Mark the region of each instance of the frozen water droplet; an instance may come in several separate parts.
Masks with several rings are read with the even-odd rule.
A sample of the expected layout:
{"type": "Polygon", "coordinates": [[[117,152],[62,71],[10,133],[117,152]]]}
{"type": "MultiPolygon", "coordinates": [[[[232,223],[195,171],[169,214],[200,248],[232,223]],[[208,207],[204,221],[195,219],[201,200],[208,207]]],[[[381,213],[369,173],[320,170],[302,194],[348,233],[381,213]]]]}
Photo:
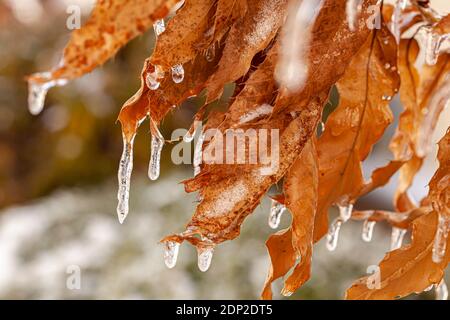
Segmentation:
{"type": "Polygon", "coordinates": [[[448,300],[448,288],[443,278],[440,283],[436,287],[435,291],[436,295],[435,299],[438,300],[448,300]]]}
{"type": "Polygon", "coordinates": [[[333,222],[330,227],[327,236],[327,241],[326,246],[329,251],[333,251],[336,249],[339,236],[339,232],[343,222],[340,218],[336,218],[333,222]]]}
{"type": "Polygon", "coordinates": [[[214,250],[213,247],[207,247],[205,248],[197,248],[198,256],[198,267],[200,271],[205,272],[208,270],[211,264],[212,259],[214,250]]]}
{"type": "Polygon", "coordinates": [[[279,225],[281,220],[281,217],[283,213],[286,209],[285,205],[273,199],[271,201],[271,207],[268,221],[268,225],[273,229],[277,229],[279,225]]]}
{"type": "Polygon", "coordinates": [[[202,132],[199,137],[196,143],[194,151],[193,165],[194,167],[194,176],[198,175],[200,173],[201,169],[200,170],[200,165],[202,161],[203,153],[203,144],[205,135],[202,132]]]}
{"type": "Polygon", "coordinates": [[[48,90],[55,86],[62,86],[69,82],[65,79],[59,79],[51,80],[51,72],[35,73],[33,76],[43,79],[43,82],[39,82],[32,79],[28,80],[28,104],[29,112],[33,115],[37,115],[43,110],[45,102],[45,98],[47,94],[48,90]]]}
{"type": "Polygon", "coordinates": [[[160,172],[160,161],[162,149],[164,145],[165,140],[164,139],[160,132],[156,129],[157,133],[156,134],[152,134],[151,141],[151,155],[149,164],[148,175],[151,180],[155,180],[158,179],[160,172]]]}
{"type": "Polygon", "coordinates": [[[117,212],[119,221],[122,225],[129,211],[129,197],[130,183],[131,175],[133,167],[133,149],[134,135],[129,143],[124,135],[123,141],[124,145],[122,156],[120,160],[118,173],[118,177],[119,187],[117,196],[118,200],[117,212]]]}
{"type": "Polygon", "coordinates": [[[362,239],[366,242],[370,242],[372,238],[373,232],[374,227],[376,223],[377,222],[373,221],[366,220],[364,223],[362,235],[362,239]]]}
{"type": "Polygon", "coordinates": [[[164,260],[165,264],[168,268],[172,268],[175,267],[177,260],[180,244],[180,243],[172,241],[168,241],[164,243],[165,248],[164,249],[164,260]]]}
{"type": "Polygon", "coordinates": [[[146,83],[147,87],[151,90],[155,90],[159,88],[160,84],[160,78],[161,80],[164,76],[164,73],[161,68],[161,67],[157,65],[155,66],[154,67],[154,71],[152,72],[148,72],[145,78],[146,83]]]}
{"type": "Polygon", "coordinates": [[[184,79],[184,69],[182,65],[183,64],[178,64],[171,67],[172,77],[173,82],[176,83],[181,83],[184,79]]]}
{"type": "Polygon", "coordinates": [[[157,19],[153,25],[154,31],[156,36],[158,36],[164,32],[165,30],[165,23],[163,19],[159,19],[158,21],[157,19]]]}
{"type": "Polygon", "coordinates": [[[341,222],[346,222],[351,217],[353,209],[353,204],[347,204],[349,205],[341,206],[343,205],[338,205],[339,212],[340,218],[343,221],[341,222]]]}
{"type": "Polygon", "coordinates": [[[440,214],[439,217],[437,230],[435,236],[432,253],[432,260],[436,263],[440,263],[445,255],[448,234],[450,227],[450,220],[444,216],[440,214]]]}
{"type": "Polygon", "coordinates": [[[387,69],[391,68],[391,65],[389,63],[385,63],[385,67],[384,65],[385,69],[387,69]]]}
{"type": "Polygon", "coordinates": [[[206,49],[205,55],[205,59],[209,62],[213,61],[213,60],[215,56],[215,45],[214,43],[206,49]]]}
{"type": "Polygon", "coordinates": [[[361,0],[347,0],[346,5],[346,14],[349,27],[350,31],[355,31],[359,13],[360,13],[362,7],[361,6],[361,0]]]}
{"type": "Polygon", "coordinates": [[[395,227],[392,227],[391,240],[390,250],[392,251],[398,249],[402,246],[403,239],[405,234],[406,234],[407,231],[408,230],[395,227]]]}
{"type": "Polygon", "coordinates": [[[383,101],[391,101],[392,99],[392,97],[388,95],[383,95],[382,98],[383,101]]]}

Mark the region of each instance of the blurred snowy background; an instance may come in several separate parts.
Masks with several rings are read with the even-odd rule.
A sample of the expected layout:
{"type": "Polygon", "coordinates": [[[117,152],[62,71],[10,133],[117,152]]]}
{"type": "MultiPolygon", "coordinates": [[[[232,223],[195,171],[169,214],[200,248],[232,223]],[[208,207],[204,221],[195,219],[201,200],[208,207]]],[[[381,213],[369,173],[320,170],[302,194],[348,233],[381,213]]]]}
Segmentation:
{"type": "MultiPolygon", "coordinates": [[[[0,0],[0,209],[0,299],[25,298],[73,298],[109,299],[113,298],[196,299],[249,299],[258,298],[268,269],[269,261],[264,242],[272,231],[267,224],[270,203],[266,198],[244,224],[240,238],[219,246],[215,251],[211,267],[205,274],[198,270],[195,250],[186,244],[181,247],[177,266],[170,270],[165,267],[162,256],[164,249],[157,243],[165,234],[181,231],[195,208],[195,195],[186,195],[179,181],[192,176],[192,168],[173,165],[170,160],[170,146],[164,149],[160,179],[154,183],[145,177],[149,154],[149,137],[143,128],[137,138],[131,191],[130,214],[123,226],[118,223],[116,215],[116,172],[122,146],[120,128],[115,122],[120,105],[139,87],[139,74],[144,60],[150,53],[155,39],[151,31],[132,41],[114,59],[92,73],[61,88],[51,90],[43,113],[36,117],[29,115],[26,104],[27,87],[23,77],[30,73],[49,69],[58,62],[70,33],[65,24],[67,5],[81,5],[83,14],[82,23],[86,20],[94,1],[50,0],[0,0]],[[68,266],[79,265],[81,272],[81,290],[67,290],[68,266]]],[[[353,280],[366,274],[367,267],[378,263],[389,247],[391,229],[385,224],[376,225],[372,243],[361,241],[362,223],[350,222],[343,226],[336,251],[328,253],[322,240],[315,248],[312,279],[290,299],[340,299],[353,280]]],[[[163,133],[168,137],[174,128],[187,127],[196,108],[196,99],[176,110],[163,124],[163,133]]],[[[390,209],[395,180],[388,186],[361,200],[356,207],[390,209]]],[[[427,193],[426,185],[436,167],[434,150],[416,179],[411,195],[418,200],[427,193]]],[[[373,156],[365,165],[368,170],[387,162],[391,156],[386,148],[393,131],[392,125],[384,140],[377,144],[373,156]]],[[[450,123],[450,111],[447,107],[439,122],[433,143],[437,141],[450,123]]],[[[443,11],[450,11],[448,0],[435,1],[431,4],[443,11]]],[[[279,280],[275,285],[275,298],[280,298],[281,285],[279,280]]],[[[397,117],[400,110],[398,99],[391,102],[397,117]]],[[[410,298],[433,298],[433,291],[410,298]]],[[[289,214],[284,214],[280,228],[289,224],[289,214]]]]}

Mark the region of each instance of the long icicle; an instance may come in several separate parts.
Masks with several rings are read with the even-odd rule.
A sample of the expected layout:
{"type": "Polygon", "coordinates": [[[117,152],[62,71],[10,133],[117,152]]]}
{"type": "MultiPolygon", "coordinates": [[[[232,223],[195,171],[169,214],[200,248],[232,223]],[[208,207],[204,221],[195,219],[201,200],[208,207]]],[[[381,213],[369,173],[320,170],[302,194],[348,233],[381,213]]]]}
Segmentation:
{"type": "Polygon", "coordinates": [[[160,167],[161,153],[165,142],[164,138],[160,132],[156,125],[150,117],[151,131],[151,154],[148,171],[148,175],[151,180],[157,180],[160,174],[160,167]]]}
{"type": "Polygon", "coordinates": [[[129,211],[129,200],[130,182],[133,166],[133,146],[135,135],[128,141],[125,135],[123,135],[123,142],[124,146],[122,155],[120,160],[118,174],[118,181],[119,185],[117,197],[118,199],[117,211],[119,222],[122,224],[127,216],[129,211]]]}

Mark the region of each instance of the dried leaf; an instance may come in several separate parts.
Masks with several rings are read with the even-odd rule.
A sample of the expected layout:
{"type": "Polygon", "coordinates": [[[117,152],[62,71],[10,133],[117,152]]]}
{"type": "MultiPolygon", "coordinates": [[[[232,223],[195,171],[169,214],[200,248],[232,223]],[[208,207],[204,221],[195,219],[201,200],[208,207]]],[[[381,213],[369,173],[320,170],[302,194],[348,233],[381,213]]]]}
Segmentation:
{"type": "MultiPolygon", "coordinates": [[[[384,28],[374,32],[353,59],[342,79],[336,83],[340,94],[340,102],[338,108],[327,118],[326,129],[318,141],[319,169],[319,201],[315,229],[315,241],[319,240],[328,230],[328,209],[330,205],[336,204],[345,206],[355,201],[361,193],[363,189],[367,187],[363,177],[361,163],[368,155],[373,145],[377,142],[393,119],[389,106],[389,102],[399,86],[399,79],[395,68],[396,64],[396,48],[395,41],[391,33],[384,28]]],[[[374,181],[381,184],[386,182],[379,173],[374,173],[374,181]]],[[[396,170],[398,164],[389,164],[387,168],[396,170]]]]}

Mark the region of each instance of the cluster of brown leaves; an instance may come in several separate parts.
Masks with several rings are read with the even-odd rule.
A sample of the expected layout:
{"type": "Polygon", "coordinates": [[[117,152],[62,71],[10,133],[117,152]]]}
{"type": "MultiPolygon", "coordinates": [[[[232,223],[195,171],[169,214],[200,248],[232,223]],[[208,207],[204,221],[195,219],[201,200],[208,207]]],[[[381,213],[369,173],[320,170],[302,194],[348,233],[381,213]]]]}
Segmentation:
{"type": "Polygon", "coordinates": [[[388,253],[381,263],[381,286],[374,289],[367,288],[365,277],[359,280],[346,292],[349,299],[391,299],[422,291],[441,280],[450,257],[449,249],[440,263],[432,262],[432,251],[439,218],[449,221],[450,131],[440,142],[439,155],[440,167],[429,184],[429,194],[417,207],[409,198],[407,192],[425,156],[435,124],[450,95],[449,86],[450,55],[443,51],[434,65],[416,64],[420,50],[418,38],[421,29],[434,36],[448,34],[450,30],[450,16],[440,18],[423,2],[412,1],[406,8],[393,8],[375,0],[362,0],[354,31],[349,27],[345,0],[324,0],[314,22],[307,31],[310,39],[304,58],[308,71],[303,87],[294,93],[275,82],[274,74],[281,50],[280,32],[289,13],[287,0],[186,0],[180,8],[173,0],[104,0],[98,2],[90,19],[83,28],[74,32],[64,54],[64,63],[51,74],[54,79],[72,79],[90,71],[114,55],[121,46],[150,27],[155,20],[170,16],[165,31],[159,35],[153,53],[145,62],[141,77],[141,87],[123,107],[119,116],[126,139],[131,142],[142,119],[150,116],[152,133],[174,105],[178,106],[189,97],[206,92],[205,106],[221,96],[225,83],[236,82],[236,88],[226,113],[212,112],[206,116],[202,107],[195,119],[206,120],[206,128],[219,128],[223,133],[227,128],[280,129],[280,165],[271,175],[261,175],[258,165],[238,164],[230,165],[202,164],[200,174],[185,182],[186,191],[199,191],[201,200],[185,232],[167,237],[162,241],[190,242],[201,249],[238,237],[242,223],[253,211],[270,187],[284,178],[283,196],[276,198],[287,206],[292,215],[292,226],[273,235],[266,241],[272,264],[262,294],[262,298],[272,298],[271,282],[288,274],[284,282],[283,294],[291,294],[310,278],[313,245],[328,232],[328,209],[334,205],[347,206],[355,203],[358,198],[387,183],[396,172],[400,171],[400,180],[394,199],[396,212],[352,212],[353,219],[384,220],[396,227],[412,230],[412,243],[388,253]],[[373,171],[371,178],[365,182],[361,165],[394,119],[388,103],[399,92],[404,109],[391,144],[393,159],[384,166],[373,171]],[[180,84],[165,76],[156,90],[149,90],[145,78],[158,67],[160,73],[170,74],[170,68],[178,63],[184,65],[185,77],[180,84]],[[327,119],[325,132],[316,138],[316,132],[322,118],[322,112],[333,85],[337,87],[340,97],[339,105],[327,119]],[[264,103],[273,105],[273,112],[244,123],[240,121],[241,117],[264,103]],[[371,29],[367,23],[373,13],[372,6],[380,6],[383,12],[379,28],[371,29]],[[399,31],[399,42],[392,33],[394,29],[399,31]]]}

